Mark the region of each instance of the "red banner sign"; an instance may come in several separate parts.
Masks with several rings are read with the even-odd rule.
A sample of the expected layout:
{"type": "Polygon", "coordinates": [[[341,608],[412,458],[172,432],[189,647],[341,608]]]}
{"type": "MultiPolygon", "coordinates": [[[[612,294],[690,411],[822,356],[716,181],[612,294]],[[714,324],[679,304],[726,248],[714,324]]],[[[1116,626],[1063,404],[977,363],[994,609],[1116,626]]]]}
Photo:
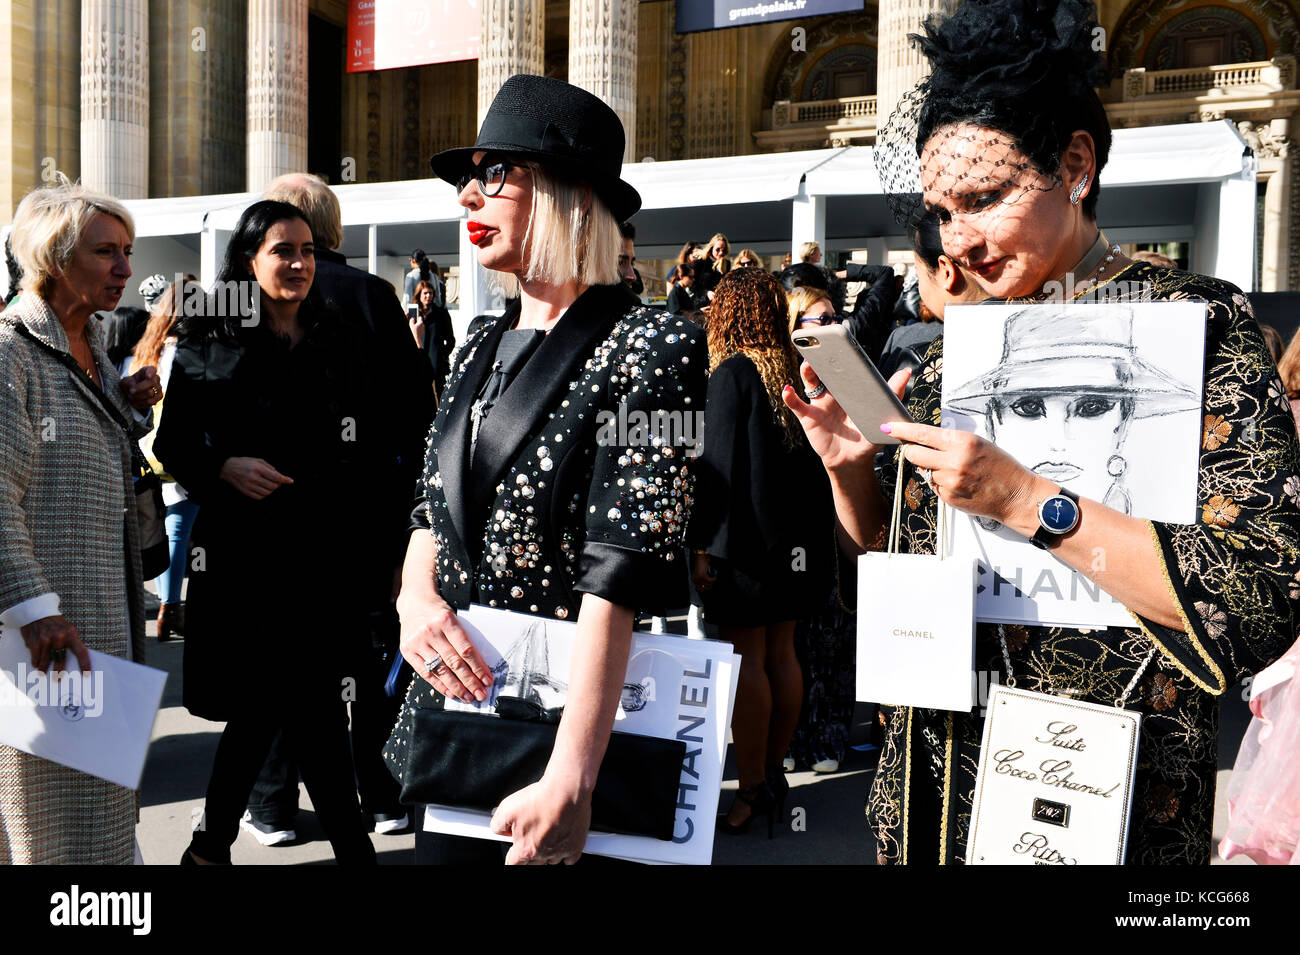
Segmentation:
{"type": "Polygon", "coordinates": [[[347,36],[347,72],[352,73],[472,59],[478,59],[480,42],[480,0],[349,0],[347,36]]]}

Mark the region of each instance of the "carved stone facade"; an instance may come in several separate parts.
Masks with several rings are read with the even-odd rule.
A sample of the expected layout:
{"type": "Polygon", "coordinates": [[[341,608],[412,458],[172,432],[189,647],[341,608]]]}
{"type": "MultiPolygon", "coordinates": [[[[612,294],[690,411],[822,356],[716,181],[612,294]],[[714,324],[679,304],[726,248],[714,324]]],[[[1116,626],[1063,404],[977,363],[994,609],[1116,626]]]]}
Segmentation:
{"type": "Polygon", "coordinates": [[[92,189],[126,199],[148,197],[149,131],[149,45],[147,0],[82,0],[81,9],[81,174],[83,183],[92,189]]]}
{"type": "Polygon", "coordinates": [[[879,45],[878,56],[877,114],[882,125],[887,122],[901,98],[928,73],[928,63],[908,38],[908,34],[918,32],[920,25],[929,14],[951,12],[957,5],[956,0],[888,0],[880,5],[879,45]]]}
{"type": "Polygon", "coordinates": [[[21,198],[34,187],[42,185],[61,173],[74,180],[80,178],[80,0],[31,0],[23,4],[0,5],[0,221],[8,221],[21,198]]]}
{"type": "Polygon", "coordinates": [[[301,0],[248,0],[246,188],[251,191],[261,190],[275,177],[285,173],[305,170],[307,163],[307,38],[308,6],[301,0]]]}
{"type": "Polygon", "coordinates": [[[482,20],[480,56],[478,63],[478,124],[480,124],[498,90],[509,76],[519,73],[542,74],[544,70],[545,0],[480,0],[482,20]]]}
{"type": "Polygon", "coordinates": [[[247,47],[247,4],[234,0],[152,0],[150,11],[150,137],[149,196],[181,196],[235,192],[244,189],[246,96],[244,69],[238,58],[225,55],[225,51],[247,47]]]}
{"type": "Polygon", "coordinates": [[[638,0],[570,0],[568,81],[596,95],[611,107],[622,121],[626,134],[625,161],[634,161],[637,142],[637,96],[638,0]]]}

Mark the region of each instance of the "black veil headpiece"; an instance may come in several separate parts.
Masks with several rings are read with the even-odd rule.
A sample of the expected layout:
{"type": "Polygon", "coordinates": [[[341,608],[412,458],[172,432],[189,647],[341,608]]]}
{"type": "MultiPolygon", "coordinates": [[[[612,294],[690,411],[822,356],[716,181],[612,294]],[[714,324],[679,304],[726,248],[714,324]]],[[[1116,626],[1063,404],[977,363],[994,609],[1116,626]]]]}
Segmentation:
{"type": "MultiPolygon", "coordinates": [[[[911,38],[931,63],[931,74],[905,95],[878,134],[874,157],[879,177],[897,222],[908,226],[921,212],[920,156],[924,148],[936,146],[935,136],[961,136],[952,127],[967,124],[1005,133],[1005,142],[1031,161],[1011,171],[1024,188],[1057,188],[1062,153],[1075,130],[1086,130],[1093,136],[1099,172],[1108,157],[1111,139],[1109,123],[1095,88],[1108,83],[1104,33],[1098,24],[1095,4],[1081,0],[965,0],[950,16],[932,15],[911,38]]],[[[996,150],[997,158],[974,164],[971,175],[1007,180],[1005,150],[996,150]]],[[[943,185],[948,191],[974,192],[978,183],[955,181],[943,185]]],[[[1094,214],[1098,186],[1094,182],[1084,210],[1094,214]]]]}

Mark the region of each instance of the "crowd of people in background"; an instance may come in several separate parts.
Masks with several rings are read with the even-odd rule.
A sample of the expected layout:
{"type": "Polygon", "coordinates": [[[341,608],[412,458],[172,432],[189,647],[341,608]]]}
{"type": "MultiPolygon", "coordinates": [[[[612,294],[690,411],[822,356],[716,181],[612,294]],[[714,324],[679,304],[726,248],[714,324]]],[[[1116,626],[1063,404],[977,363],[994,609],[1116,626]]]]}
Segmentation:
{"type": "MultiPolygon", "coordinates": [[[[808,529],[833,526],[774,504],[792,486],[808,506],[830,507],[825,475],[779,395],[799,377],[791,336],[800,328],[842,323],[884,375],[919,367],[942,326],[947,305],[980,301],[985,295],[964,268],[944,252],[937,219],[924,216],[908,230],[913,253],[905,278],[890,267],[846,261],[841,269],[827,266],[818,243],[805,243],[771,272],[752,248],[734,254],[726,234],[684,244],[665,278],[666,310],[705,327],[710,356],[706,444],[690,533],[692,597],[709,632],[734,643],[743,659],[733,727],[740,783],[736,799],[719,820],[720,832],[743,833],[757,816],[769,825],[783,813],[790,770],[835,773],[845,759],[853,730],[856,616],[852,562],[836,561],[833,539],[801,540],[808,529]],[[792,575],[781,553],[804,545],[811,571],[792,575]]],[[[277,420],[235,414],[223,424],[194,419],[196,388],[232,329],[201,328],[184,317],[183,300],[205,294],[192,274],[177,283],[151,274],[137,288],[147,307],[98,311],[91,326],[117,379],[151,368],[161,388],[139,447],[163,486],[169,559],[157,581],[157,641],[233,627],[219,609],[237,585],[247,597],[247,562],[253,554],[279,568],[291,568],[304,539],[298,530],[278,543],[242,524],[239,501],[279,494],[309,471],[325,445],[301,442],[310,434],[302,397],[288,395],[277,420]],[[200,508],[186,484],[202,487],[208,513],[196,536],[220,565],[225,547],[242,572],[228,579],[221,570],[190,586],[189,615],[183,589],[200,508]],[[248,453],[214,475],[204,468],[211,451],[192,441],[216,430],[248,453]],[[284,443],[295,433],[301,452],[292,477],[252,452],[284,443]]],[[[363,831],[405,832],[412,822],[376,756],[396,704],[381,689],[395,653],[391,598],[372,568],[349,628],[324,619],[314,624],[339,644],[358,643],[355,662],[368,688],[354,709],[351,745],[341,715],[316,708],[306,723],[253,709],[248,717],[205,689],[222,670],[210,657],[212,642],[199,639],[186,658],[186,703],[196,712],[230,720],[209,785],[209,821],[185,861],[224,861],[237,823],[269,847],[293,841],[299,772],[306,781],[340,860],[364,861],[371,857],[363,831]],[[360,780],[365,818],[355,811],[353,777],[360,780]]],[[[401,290],[328,257],[340,240],[327,186],[312,177],[294,175],[267,192],[283,197],[250,206],[232,245],[256,262],[274,230],[292,232],[289,257],[303,264],[296,282],[268,269],[258,279],[270,317],[278,314],[278,296],[310,305],[300,318],[273,319],[299,339],[322,335],[316,313],[342,323],[323,351],[321,373],[346,356],[371,363],[344,376],[353,382],[380,374],[386,398],[368,412],[373,418],[405,422],[405,461],[415,458],[458,345],[438,265],[416,248],[401,290]],[[401,367],[406,398],[396,399],[392,375],[401,367]],[[406,336],[392,336],[404,305],[406,336]],[[331,280],[317,271],[321,261],[338,272],[331,280]]],[[[302,621],[304,594],[353,587],[366,568],[338,559],[330,588],[314,573],[287,587],[282,572],[272,592],[237,606],[271,633],[293,629],[302,621]]],[[[237,346],[245,351],[272,347],[258,393],[279,393],[282,381],[309,384],[273,344],[257,336],[237,346]]],[[[1300,397],[1300,334],[1285,348],[1276,330],[1262,327],[1290,397],[1300,397]]],[[[631,293],[650,297],[636,259],[634,224],[620,224],[618,274],[631,293]]],[[[328,490],[318,489],[292,505],[306,512],[330,500],[328,490]]],[[[1138,251],[1133,258],[1167,269],[1177,264],[1159,253],[1138,251]]],[[[22,269],[7,247],[13,299],[18,297],[22,269]]],[[[337,476],[363,463],[349,453],[331,462],[337,476]]],[[[232,251],[221,277],[241,279],[240,257],[232,251]]],[[[370,463],[402,453],[372,447],[370,463]]],[[[334,409],[340,396],[321,391],[318,403],[334,409]]],[[[69,191],[57,201],[85,202],[69,191]]],[[[359,527],[347,540],[368,540],[359,527]]],[[[282,527],[302,524],[286,515],[282,527]]]]}

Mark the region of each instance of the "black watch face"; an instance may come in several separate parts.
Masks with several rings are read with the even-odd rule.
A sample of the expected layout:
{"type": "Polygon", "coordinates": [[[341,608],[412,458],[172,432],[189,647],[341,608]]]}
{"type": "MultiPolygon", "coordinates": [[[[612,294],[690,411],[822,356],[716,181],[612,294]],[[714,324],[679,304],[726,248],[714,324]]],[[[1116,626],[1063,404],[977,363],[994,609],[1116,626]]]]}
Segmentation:
{"type": "Polygon", "coordinates": [[[1043,526],[1052,533],[1063,534],[1071,530],[1077,521],[1078,513],[1078,507],[1073,501],[1062,495],[1057,495],[1050,498],[1043,503],[1040,510],[1040,520],[1043,526]]]}

